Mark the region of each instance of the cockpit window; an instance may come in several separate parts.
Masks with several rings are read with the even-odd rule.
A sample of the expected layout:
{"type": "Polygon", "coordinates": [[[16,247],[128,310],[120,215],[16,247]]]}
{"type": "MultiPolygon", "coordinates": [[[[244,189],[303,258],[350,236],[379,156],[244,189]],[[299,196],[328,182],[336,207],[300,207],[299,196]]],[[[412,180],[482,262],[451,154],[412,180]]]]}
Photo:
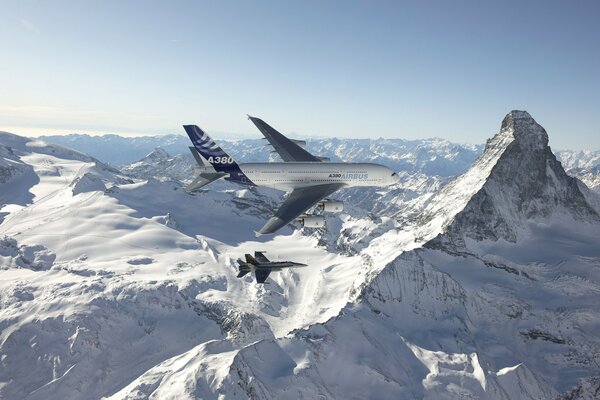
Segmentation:
{"type": "Polygon", "coordinates": [[[395,171],[394,174],[393,172],[391,176],[397,176],[397,174],[395,171]]]}

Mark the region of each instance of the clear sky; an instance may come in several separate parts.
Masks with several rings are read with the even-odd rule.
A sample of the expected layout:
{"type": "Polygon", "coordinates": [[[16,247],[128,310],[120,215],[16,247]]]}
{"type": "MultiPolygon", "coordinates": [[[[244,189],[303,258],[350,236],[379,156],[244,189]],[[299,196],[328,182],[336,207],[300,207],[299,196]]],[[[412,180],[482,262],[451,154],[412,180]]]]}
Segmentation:
{"type": "Polygon", "coordinates": [[[181,124],[195,123],[209,131],[259,137],[259,133],[245,117],[246,113],[259,116],[283,132],[301,136],[420,138],[437,136],[459,142],[482,143],[499,129],[502,117],[512,109],[527,109],[548,131],[553,148],[600,149],[600,1],[359,1],[109,1],[60,1],[0,0],[0,129],[27,135],[44,132],[182,133],[181,124]]]}

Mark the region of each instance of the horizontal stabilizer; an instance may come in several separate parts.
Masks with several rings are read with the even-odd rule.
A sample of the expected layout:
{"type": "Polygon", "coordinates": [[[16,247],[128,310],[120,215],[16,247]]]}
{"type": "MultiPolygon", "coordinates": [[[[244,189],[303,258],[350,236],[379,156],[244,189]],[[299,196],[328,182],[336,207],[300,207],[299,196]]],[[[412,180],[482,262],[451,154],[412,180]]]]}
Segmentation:
{"type": "Polygon", "coordinates": [[[195,180],[187,186],[185,190],[189,192],[192,192],[197,190],[214,181],[223,177],[228,174],[222,173],[202,173],[197,176],[195,180]]]}
{"type": "Polygon", "coordinates": [[[240,278],[244,276],[251,271],[249,270],[251,269],[240,269],[239,273],[238,273],[237,277],[240,278]]]}

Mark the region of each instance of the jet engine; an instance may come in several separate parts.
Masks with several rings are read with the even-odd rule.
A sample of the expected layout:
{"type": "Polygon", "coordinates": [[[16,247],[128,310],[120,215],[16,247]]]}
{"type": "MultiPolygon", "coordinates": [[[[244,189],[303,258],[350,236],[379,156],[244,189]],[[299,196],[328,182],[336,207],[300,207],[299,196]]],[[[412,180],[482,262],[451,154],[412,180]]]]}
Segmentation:
{"type": "Polygon", "coordinates": [[[340,201],[324,200],[317,204],[317,207],[321,210],[328,212],[333,212],[338,213],[343,211],[343,202],[340,201]]]}
{"type": "Polygon", "coordinates": [[[324,226],[325,224],[325,219],[323,216],[317,215],[308,215],[306,216],[300,217],[299,219],[303,226],[309,228],[319,228],[324,226]]]}

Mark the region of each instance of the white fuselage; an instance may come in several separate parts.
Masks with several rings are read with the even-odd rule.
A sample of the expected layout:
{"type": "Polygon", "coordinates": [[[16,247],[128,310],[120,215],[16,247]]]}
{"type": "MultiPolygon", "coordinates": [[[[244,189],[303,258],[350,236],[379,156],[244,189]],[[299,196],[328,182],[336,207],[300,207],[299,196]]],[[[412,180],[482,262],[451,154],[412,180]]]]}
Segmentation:
{"type": "Polygon", "coordinates": [[[369,163],[346,163],[324,162],[277,162],[273,163],[254,163],[238,164],[241,170],[254,185],[268,187],[284,191],[288,191],[298,188],[323,184],[342,183],[348,186],[387,186],[398,182],[399,178],[391,169],[380,165],[369,163]]]}

